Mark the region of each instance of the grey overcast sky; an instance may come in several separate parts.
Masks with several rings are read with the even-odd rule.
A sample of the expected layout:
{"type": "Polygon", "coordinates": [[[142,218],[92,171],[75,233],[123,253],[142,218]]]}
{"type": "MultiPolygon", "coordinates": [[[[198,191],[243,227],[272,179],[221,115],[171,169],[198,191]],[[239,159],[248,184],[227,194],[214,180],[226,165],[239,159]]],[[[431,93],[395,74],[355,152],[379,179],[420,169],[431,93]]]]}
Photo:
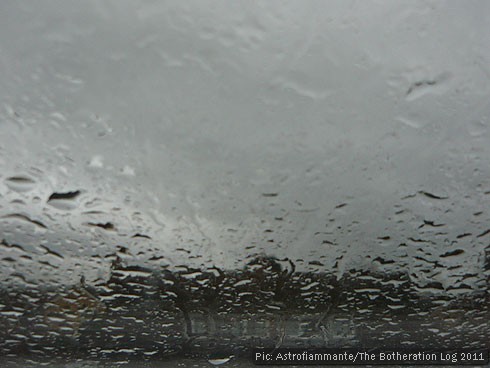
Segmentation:
{"type": "Polygon", "coordinates": [[[0,231],[7,244],[21,244],[23,249],[3,246],[0,255],[19,261],[0,263],[0,275],[13,281],[19,272],[29,280],[76,283],[82,273],[91,281],[105,278],[110,261],[104,257],[115,252],[118,245],[129,248],[128,262],[152,265],[241,268],[254,253],[293,259],[299,269],[332,272],[339,276],[352,267],[386,271],[427,272],[417,280],[421,285],[436,281],[446,285],[459,283],[465,273],[477,273],[469,283],[476,289],[484,277],[484,251],[490,237],[484,233],[490,226],[490,146],[489,141],[490,93],[490,28],[488,24],[489,1],[332,1],[165,1],[62,1],[32,2],[1,1],[0,12],[0,231]],[[443,270],[433,271],[434,262],[442,262],[443,270]],[[27,252],[33,260],[21,258],[27,252]]]}

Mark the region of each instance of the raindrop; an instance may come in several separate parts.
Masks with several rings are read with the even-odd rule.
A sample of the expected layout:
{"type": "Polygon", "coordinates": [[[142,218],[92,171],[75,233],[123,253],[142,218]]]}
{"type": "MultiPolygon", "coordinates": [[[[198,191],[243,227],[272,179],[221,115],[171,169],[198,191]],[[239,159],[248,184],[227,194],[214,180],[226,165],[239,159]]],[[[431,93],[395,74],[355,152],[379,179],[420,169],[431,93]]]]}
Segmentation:
{"type": "Polygon", "coordinates": [[[234,358],[234,355],[223,353],[214,353],[209,357],[208,362],[214,366],[219,366],[224,364],[227,363],[234,358]]]}
{"type": "Polygon", "coordinates": [[[40,221],[32,219],[30,217],[23,214],[22,214],[14,213],[16,214],[11,214],[3,216],[2,218],[9,219],[17,219],[34,225],[42,229],[47,229],[47,226],[43,223],[40,221]]]}
{"type": "Polygon", "coordinates": [[[5,180],[6,185],[11,189],[17,192],[26,192],[32,190],[35,186],[36,182],[32,178],[25,176],[14,176],[6,179],[5,180]]]}
{"type": "Polygon", "coordinates": [[[114,224],[110,222],[102,223],[91,223],[91,222],[87,224],[90,226],[97,227],[101,228],[105,230],[111,231],[115,230],[115,228],[114,224]]]}
{"type": "Polygon", "coordinates": [[[52,193],[48,199],[47,203],[52,206],[58,209],[63,210],[70,210],[74,209],[78,207],[77,198],[82,192],[78,190],[77,191],[63,192],[58,192],[52,193]]]}

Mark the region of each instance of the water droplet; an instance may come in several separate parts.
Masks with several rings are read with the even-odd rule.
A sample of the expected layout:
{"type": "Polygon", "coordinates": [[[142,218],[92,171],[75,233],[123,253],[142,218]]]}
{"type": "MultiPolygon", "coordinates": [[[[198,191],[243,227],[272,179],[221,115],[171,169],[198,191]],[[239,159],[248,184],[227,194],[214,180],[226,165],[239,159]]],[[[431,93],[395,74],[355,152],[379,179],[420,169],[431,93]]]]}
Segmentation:
{"type": "Polygon", "coordinates": [[[62,210],[70,210],[74,209],[78,207],[77,197],[82,193],[78,190],[77,191],[63,192],[56,192],[52,193],[48,199],[47,203],[53,207],[62,210]]]}

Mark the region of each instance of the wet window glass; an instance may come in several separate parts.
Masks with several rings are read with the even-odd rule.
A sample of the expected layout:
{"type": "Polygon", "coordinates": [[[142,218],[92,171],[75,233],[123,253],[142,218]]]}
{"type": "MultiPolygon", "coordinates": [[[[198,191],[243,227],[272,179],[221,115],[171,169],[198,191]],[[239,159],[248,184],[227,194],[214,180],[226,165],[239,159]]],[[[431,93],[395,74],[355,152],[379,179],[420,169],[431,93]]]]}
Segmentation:
{"type": "Polygon", "coordinates": [[[3,1],[0,10],[0,366],[100,367],[105,366],[153,367],[254,366],[249,354],[256,348],[361,348],[490,349],[490,50],[489,3],[485,1],[255,1],[46,1],[38,2],[3,1]]]}

